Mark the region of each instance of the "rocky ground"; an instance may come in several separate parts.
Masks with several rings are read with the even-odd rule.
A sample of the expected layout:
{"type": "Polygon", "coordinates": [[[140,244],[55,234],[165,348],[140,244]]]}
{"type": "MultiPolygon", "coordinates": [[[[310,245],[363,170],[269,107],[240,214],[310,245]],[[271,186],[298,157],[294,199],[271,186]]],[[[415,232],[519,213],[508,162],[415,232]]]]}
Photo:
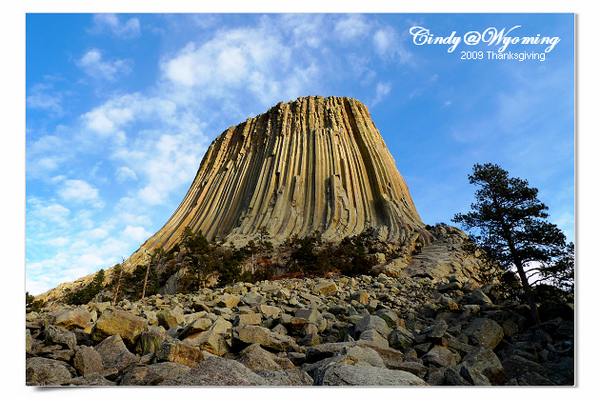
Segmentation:
{"type": "Polygon", "coordinates": [[[46,386],[217,385],[301,386],[306,385],[364,385],[413,386],[438,385],[467,386],[496,385],[574,385],[574,336],[573,309],[569,304],[547,303],[540,306],[542,325],[537,328],[528,322],[529,309],[516,303],[500,303],[494,296],[496,285],[480,285],[458,274],[434,278],[430,276],[392,277],[381,274],[379,276],[341,277],[266,281],[255,284],[241,283],[223,288],[206,288],[195,294],[156,295],[134,303],[124,301],[113,306],[106,302],[78,306],[52,305],[39,312],[27,313],[26,385],[46,386]]]}

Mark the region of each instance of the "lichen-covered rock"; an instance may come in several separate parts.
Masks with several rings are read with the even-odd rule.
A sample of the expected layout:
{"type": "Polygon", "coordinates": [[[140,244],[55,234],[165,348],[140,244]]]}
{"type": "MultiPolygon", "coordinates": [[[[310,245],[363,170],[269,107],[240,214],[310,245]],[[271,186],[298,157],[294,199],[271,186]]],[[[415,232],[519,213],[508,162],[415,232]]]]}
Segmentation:
{"type": "Polygon", "coordinates": [[[405,350],[409,348],[413,345],[415,337],[411,332],[402,327],[397,327],[391,331],[388,338],[389,342],[389,346],[395,349],[400,350],[405,350]]]}
{"type": "Polygon", "coordinates": [[[174,326],[175,326],[181,323],[185,320],[183,313],[183,309],[181,307],[177,307],[173,309],[167,308],[160,310],[157,314],[157,320],[159,325],[164,327],[167,330],[174,326]]]}
{"type": "Polygon", "coordinates": [[[135,352],[141,355],[152,354],[156,354],[161,345],[168,337],[166,334],[153,331],[144,331],[138,335],[135,346],[135,352]]]}
{"type": "Polygon", "coordinates": [[[136,337],[142,332],[147,331],[149,328],[147,320],[143,318],[126,311],[114,308],[108,308],[101,315],[96,322],[92,331],[92,338],[97,341],[101,341],[108,337],[118,334],[128,345],[133,345],[136,337]]]}

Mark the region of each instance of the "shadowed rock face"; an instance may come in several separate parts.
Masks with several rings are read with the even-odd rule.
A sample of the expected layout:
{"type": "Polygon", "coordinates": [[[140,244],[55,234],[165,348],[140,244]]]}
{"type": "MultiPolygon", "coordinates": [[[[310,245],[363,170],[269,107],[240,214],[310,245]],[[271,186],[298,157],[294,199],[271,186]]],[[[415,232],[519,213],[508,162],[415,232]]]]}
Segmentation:
{"type": "Polygon", "coordinates": [[[243,245],[265,227],[274,242],[280,242],[298,233],[299,238],[320,230],[325,240],[335,241],[347,236],[358,234],[370,227],[374,228],[381,238],[389,240],[402,240],[424,227],[410,196],[408,188],[381,136],[371,119],[368,109],[357,100],[346,98],[311,96],[288,103],[279,103],[268,111],[227,130],[217,137],[206,152],[194,181],[179,207],[165,225],[140,248],[138,256],[159,246],[169,249],[176,243],[185,227],[189,226],[195,231],[201,230],[209,240],[214,237],[243,245]]]}

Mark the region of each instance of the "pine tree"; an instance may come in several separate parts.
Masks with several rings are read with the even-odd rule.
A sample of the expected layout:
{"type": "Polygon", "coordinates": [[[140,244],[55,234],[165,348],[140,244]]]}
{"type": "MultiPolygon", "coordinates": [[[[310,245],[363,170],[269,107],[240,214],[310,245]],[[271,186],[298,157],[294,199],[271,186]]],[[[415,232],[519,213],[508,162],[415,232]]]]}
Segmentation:
{"type": "MultiPolygon", "coordinates": [[[[497,166],[489,163],[484,165],[476,164],[469,178],[470,183],[480,187],[475,194],[476,202],[471,205],[472,211],[465,214],[456,214],[452,220],[463,225],[467,230],[476,231],[475,241],[489,252],[505,269],[509,270],[514,267],[517,271],[531,311],[532,317],[536,324],[540,323],[537,307],[534,301],[528,274],[529,271],[552,264],[565,255],[567,249],[566,238],[556,225],[546,221],[548,207],[537,198],[538,190],[529,186],[526,180],[509,177],[508,172],[497,166]]],[[[546,273],[552,273],[552,269],[545,267],[546,273]]]]}

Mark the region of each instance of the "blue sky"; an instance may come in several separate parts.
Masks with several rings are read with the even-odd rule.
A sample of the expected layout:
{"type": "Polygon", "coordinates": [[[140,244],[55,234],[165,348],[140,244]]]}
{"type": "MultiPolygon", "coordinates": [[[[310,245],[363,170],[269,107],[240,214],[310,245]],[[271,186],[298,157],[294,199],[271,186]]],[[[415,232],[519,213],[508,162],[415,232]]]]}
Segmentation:
{"type": "Polygon", "coordinates": [[[26,19],[26,197],[26,289],[34,295],[117,263],[126,258],[165,223],[185,195],[208,145],[222,131],[279,103],[310,95],[354,97],[367,105],[406,182],[424,223],[449,223],[455,213],[468,211],[475,189],[466,179],[475,163],[494,162],[539,189],[539,197],[549,208],[550,218],[574,241],[574,14],[303,14],[27,14],[26,19]],[[560,38],[550,50],[548,44],[510,44],[500,53],[501,43],[466,45],[463,37],[469,32],[483,33],[490,27],[514,37],[560,38]],[[447,44],[416,44],[410,28],[422,27],[435,37],[461,37],[453,52],[447,44]],[[545,59],[497,59],[501,53],[544,55],[545,59]],[[480,56],[484,59],[460,59],[464,56],[480,56]]]}

